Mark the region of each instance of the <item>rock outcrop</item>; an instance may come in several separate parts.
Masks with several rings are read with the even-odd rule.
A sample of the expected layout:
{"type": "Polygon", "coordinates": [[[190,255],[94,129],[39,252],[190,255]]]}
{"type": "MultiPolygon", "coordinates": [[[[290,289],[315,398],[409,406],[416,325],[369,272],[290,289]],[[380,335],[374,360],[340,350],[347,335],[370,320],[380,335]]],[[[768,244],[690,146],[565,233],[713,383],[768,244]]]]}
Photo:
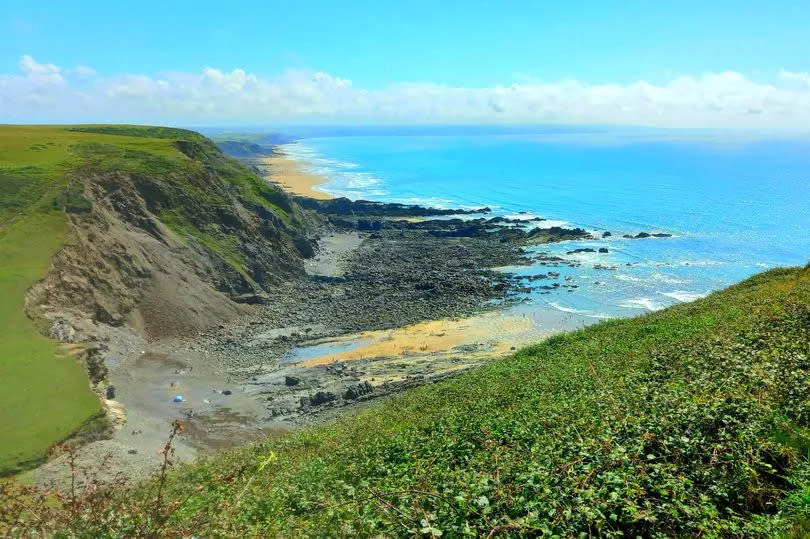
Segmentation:
{"type": "MultiPolygon", "coordinates": [[[[147,157],[132,157],[126,168],[107,165],[74,170],[70,174],[72,181],[83,189],[83,195],[89,203],[87,211],[70,213],[70,233],[66,243],[53,259],[48,276],[28,292],[26,310],[51,321],[51,332],[62,341],[80,340],[74,332],[92,332],[93,324],[128,325],[149,339],[185,334],[227,320],[255,304],[263,303],[265,290],[282,285],[288,278],[303,273],[303,258],[313,253],[307,225],[318,217],[301,209],[283,192],[265,182],[241,164],[223,155],[209,140],[191,133],[190,140],[178,140],[174,145],[189,159],[177,159],[157,170],[132,170],[135,164],[148,166],[147,157]]],[[[177,131],[179,137],[189,132],[177,131]]]]}

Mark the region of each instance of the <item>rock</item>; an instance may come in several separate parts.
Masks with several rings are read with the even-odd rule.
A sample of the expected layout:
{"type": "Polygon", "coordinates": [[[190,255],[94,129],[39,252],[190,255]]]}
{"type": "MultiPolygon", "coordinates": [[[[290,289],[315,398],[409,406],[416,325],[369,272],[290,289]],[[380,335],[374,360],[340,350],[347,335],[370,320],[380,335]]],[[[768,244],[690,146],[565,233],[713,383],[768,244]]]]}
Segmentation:
{"type": "Polygon", "coordinates": [[[85,362],[89,377],[92,383],[95,384],[99,383],[107,377],[108,371],[102,352],[102,346],[93,346],[88,348],[85,354],[85,362]]]}
{"type": "Polygon", "coordinates": [[[52,324],[50,328],[50,337],[59,341],[71,343],[76,339],[76,331],[68,322],[62,319],[57,319],[52,324]]]}
{"type": "Polygon", "coordinates": [[[115,327],[118,327],[122,325],[124,321],[124,317],[118,313],[109,311],[103,305],[97,304],[95,310],[94,319],[95,321],[115,327]]]}
{"type": "Polygon", "coordinates": [[[222,391],[222,394],[227,396],[232,395],[232,392],[233,391],[225,389],[227,390],[222,391]]]}
{"type": "Polygon", "coordinates": [[[367,381],[365,382],[349,386],[344,394],[344,399],[355,399],[367,394],[373,392],[373,386],[367,381]]]}
{"type": "Polygon", "coordinates": [[[128,454],[133,455],[138,453],[137,449],[129,449],[128,452],[128,454]]]}
{"type": "Polygon", "coordinates": [[[600,247],[598,251],[600,253],[607,253],[609,252],[608,248],[604,247],[600,247]]]}
{"type": "Polygon", "coordinates": [[[596,251],[592,248],[578,248],[567,252],[568,255],[580,253],[591,253],[596,251]]]}
{"type": "Polygon", "coordinates": [[[106,388],[105,397],[107,400],[111,400],[115,399],[116,393],[116,389],[114,385],[110,385],[106,388]]]}
{"type": "Polygon", "coordinates": [[[672,237],[672,234],[666,233],[657,233],[639,232],[638,234],[634,235],[627,234],[623,235],[624,238],[629,239],[642,239],[652,237],[661,238],[672,237]]]}
{"type": "Polygon", "coordinates": [[[301,383],[301,379],[297,377],[288,375],[286,375],[285,378],[285,385],[290,387],[298,385],[301,383]]]}
{"type": "Polygon", "coordinates": [[[269,303],[269,298],[266,293],[259,292],[255,293],[247,293],[236,296],[233,299],[234,302],[252,305],[257,305],[259,304],[264,305],[269,303]]]}
{"type": "Polygon", "coordinates": [[[308,400],[311,405],[316,406],[330,402],[335,400],[339,397],[332,392],[318,391],[313,395],[308,398],[308,400]]]}
{"type": "Polygon", "coordinates": [[[612,233],[608,231],[604,231],[602,235],[603,238],[611,237],[612,235],[612,233]]]}

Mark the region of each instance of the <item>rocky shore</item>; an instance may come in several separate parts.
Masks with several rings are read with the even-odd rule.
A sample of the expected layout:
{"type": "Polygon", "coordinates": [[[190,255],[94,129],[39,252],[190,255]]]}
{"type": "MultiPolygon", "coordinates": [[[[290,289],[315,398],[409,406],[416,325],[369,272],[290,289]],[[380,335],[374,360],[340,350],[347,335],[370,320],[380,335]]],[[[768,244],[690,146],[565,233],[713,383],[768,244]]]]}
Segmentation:
{"type": "MultiPolygon", "coordinates": [[[[492,268],[530,264],[523,247],[538,241],[549,242],[586,236],[585,230],[527,228],[525,222],[475,217],[411,221],[400,218],[430,215],[431,209],[416,207],[409,216],[402,205],[341,201],[336,203],[308,202],[308,206],[327,216],[329,224],[319,244],[332,246],[331,250],[322,248],[307,268],[306,275],[268,293],[258,314],[228,326],[204,332],[186,349],[219,358],[233,380],[240,383],[243,391],[260,396],[266,404],[269,419],[298,422],[356,402],[383,396],[413,385],[432,381],[478,364],[504,344],[497,333],[452,346],[405,345],[398,354],[386,355],[338,359],[359,342],[397,339],[396,328],[411,328],[430,320],[465,320],[515,301],[520,292],[528,290],[522,280],[492,268]],[[291,350],[304,350],[302,355],[291,354],[291,350]]],[[[426,335],[444,337],[449,333],[429,328],[426,335]]],[[[409,342],[419,341],[419,336],[409,335],[409,342]]]]}
{"type": "MultiPolygon", "coordinates": [[[[525,246],[588,237],[586,230],[542,226],[542,218],[529,221],[489,217],[490,209],[453,210],[349,200],[293,197],[300,218],[309,222],[310,236],[294,244],[303,257],[303,269],[275,275],[260,290],[230,293],[231,299],[244,305],[239,316],[206,328],[161,335],[160,324],[139,337],[124,324],[97,325],[94,345],[108,370],[107,409],[116,411],[113,438],[92,443],[82,448],[82,458],[90,462],[111,454],[114,469],[137,477],[155,465],[155,452],[171,420],[182,419],[187,427],[177,448],[179,460],[191,460],[198,450],[215,450],[333,416],[340,409],[449,376],[508,352],[529,337],[539,338],[528,321],[491,313],[515,301],[533,284],[496,268],[531,264],[525,246]]],[[[55,458],[34,473],[41,481],[63,476],[65,466],[55,458]]],[[[193,300],[185,301],[179,289],[169,295],[193,312],[193,300]]],[[[162,317],[170,326],[177,325],[168,312],[162,317]]]]}
{"type": "MultiPolygon", "coordinates": [[[[300,205],[317,214],[322,227],[311,240],[316,249],[304,265],[305,271],[242,301],[252,306],[243,316],[190,335],[149,341],[138,339],[123,328],[109,327],[100,336],[110,384],[116,388],[113,402],[123,402],[127,424],[110,438],[85,446],[83,456],[90,461],[112,452],[116,469],[137,476],[154,466],[154,453],[171,419],[182,419],[187,426],[177,450],[180,460],[190,460],[198,450],[215,450],[333,416],[342,409],[458,373],[514,349],[518,336],[531,334],[530,322],[490,313],[517,299],[530,283],[494,268],[530,264],[524,246],[586,236],[585,230],[538,227],[539,223],[487,217],[487,208],[476,212],[443,210],[337,199],[328,201],[298,199],[300,205]]],[[[65,470],[56,459],[34,473],[41,479],[53,479],[65,470]]]]}

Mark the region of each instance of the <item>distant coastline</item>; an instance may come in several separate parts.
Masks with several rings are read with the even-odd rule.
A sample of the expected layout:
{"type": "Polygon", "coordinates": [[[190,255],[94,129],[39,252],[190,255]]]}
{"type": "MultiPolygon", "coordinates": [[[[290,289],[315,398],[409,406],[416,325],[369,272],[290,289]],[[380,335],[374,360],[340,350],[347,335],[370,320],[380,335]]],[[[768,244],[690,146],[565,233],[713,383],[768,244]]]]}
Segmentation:
{"type": "Polygon", "coordinates": [[[300,162],[289,157],[277,147],[272,156],[254,158],[256,162],[266,179],[293,194],[321,200],[326,200],[334,198],[331,194],[314,188],[328,182],[328,179],[322,176],[309,173],[304,170],[300,162]]]}

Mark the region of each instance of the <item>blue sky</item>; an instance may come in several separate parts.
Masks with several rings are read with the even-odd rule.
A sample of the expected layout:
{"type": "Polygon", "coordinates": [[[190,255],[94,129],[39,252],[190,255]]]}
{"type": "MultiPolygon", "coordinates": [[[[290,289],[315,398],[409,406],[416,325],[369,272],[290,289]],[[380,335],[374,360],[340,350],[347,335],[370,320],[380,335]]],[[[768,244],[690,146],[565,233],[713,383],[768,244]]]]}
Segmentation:
{"type": "MultiPolygon", "coordinates": [[[[108,86],[119,77],[147,77],[158,82],[173,73],[198,74],[208,66],[228,75],[237,69],[268,83],[293,73],[322,73],[336,79],[350,81],[353,89],[380,93],[402,83],[483,90],[512,85],[561,84],[570,80],[582,85],[630,85],[641,82],[662,87],[681,77],[701,78],[726,73],[738,74],[748,83],[801,85],[803,75],[810,72],[810,2],[528,2],[427,1],[401,2],[250,2],[155,2],[41,1],[4,1],[0,7],[0,74],[10,77],[27,72],[22,59],[29,56],[38,65],[58,67],[72,91],[87,90],[88,81],[66,80],[77,74],[76,66],[87,66],[95,72],[108,86]]],[[[361,118],[357,96],[344,96],[355,108],[339,103],[306,113],[307,119],[328,112],[333,118],[361,118]]],[[[301,109],[287,108],[263,113],[267,120],[299,118],[301,109]]],[[[740,114],[761,115],[757,104],[747,104],[740,114]]],[[[601,113],[592,120],[622,120],[622,115],[601,113]]],[[[493,111],[502,113],[510,107],[495,103],[480,119],[493,111]]],[[[85,117],[110,115],[109,108],[85,113],[85,117]]],[[[542,106],[536,120],[556,117],[542,106]]],[[[48,118],[48,111],[26,108],[25,112],[48,118]]],[[[51,116],[57,120],[69,111],[52,108],[51,116]]],[[[508,118],[532,115],[525,107],[508,118]]],[[[0,107],[0,120],[15,116],[0,107]]],[[[20,96],[4,99],[7,109],[20,96]]],[[[630,123],[645,123],[634,116],[630,123]]],[[[423,102],[422,115],[430,114],[423,102]]]]}

